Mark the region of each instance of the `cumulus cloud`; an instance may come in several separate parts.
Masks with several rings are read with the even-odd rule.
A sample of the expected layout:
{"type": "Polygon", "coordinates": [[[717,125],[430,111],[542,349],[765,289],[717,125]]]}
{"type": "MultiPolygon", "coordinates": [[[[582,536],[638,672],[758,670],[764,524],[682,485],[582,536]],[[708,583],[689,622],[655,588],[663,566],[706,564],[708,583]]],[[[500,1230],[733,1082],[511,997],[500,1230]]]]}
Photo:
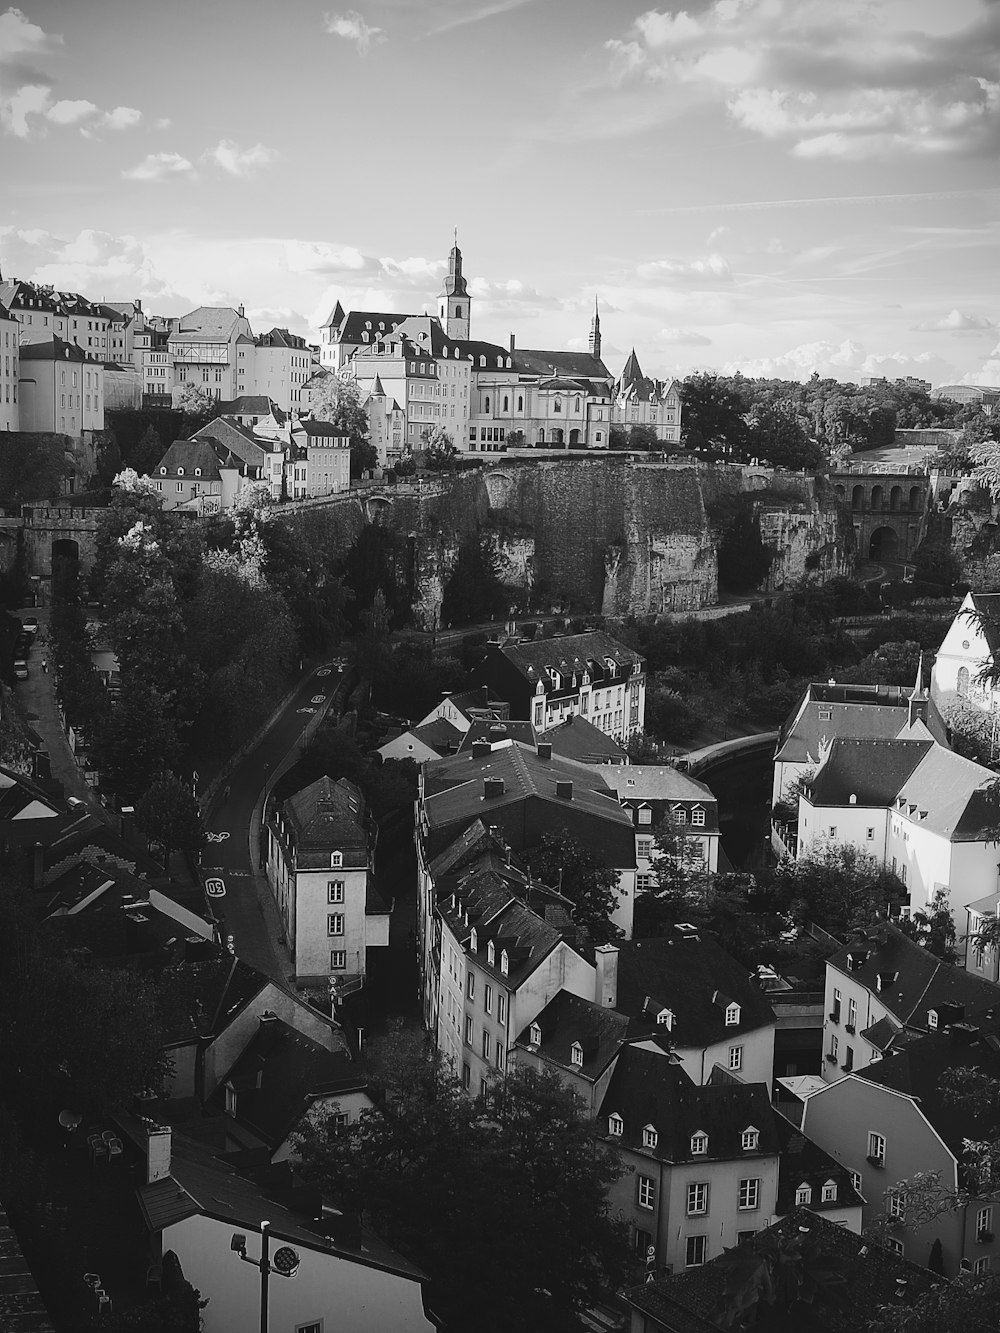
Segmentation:
{"type": "Polygon", "coordinates": [[[241,177],[250,175],[260,168],[270,164],[277,156],[275,151],[259,143],[247,149],[241,149],[234,140],[222,139],[216,147],[207,153],[206,157],[231,175],[241,177]]]}
{"type": "Polygon", "coordinates": [[[706,283],[712,284],[732,282],[732,274],[728,263],[725,258],[717,253],[713,253],[705,258],[689,261],[666,259],[639,264],[636,271],[639,277],[645,280],[673,282],[696,285],[706,283]]]}
{"type": "Polygon", "coordinates": [[[327,33],[346,41],[353,43],[361,55],[367,55],[372,47],[386,40],[386,35],[382,29],[368,24],[357,11],[351,10],[341,14],[328,14],[324,16],[324,26],[327,33]]]}
{"type": "Polygon", "coordinates": [[[125,299],[136,296],[154,299],[170,291],[143,242],[131,235],[118,235],[88,228],[68,239],[41,229],[0,228],[0,239],[7,262],[18,275],[65,290],[75,290],[97,299],[125,299]]]}
{"type": "Polygon", "coordinates": [[[346,246],[336,246],[330,243],[292,240],[285,243],[285,258],[288,269],[296,273],[311,273],[323,275],[343,273],[356,274],[366,270],[377,271],[379,262],[367,257],[354,247],[346,246]]]}
{"type": "Polygon", "coordinates": [[[196,174],[194,166],[190,160],[175,152],[162,152],[147,155],[142,161],[133,167],[122,172],[122,176],[126,179],[145,182],[156,182],[184,177],[192,177],[196,174]]]}
{"type": "Polygon", "coordinates": [[[964,5],[923,7],[918,19],[905,0],[883,0],[875,17],[869,0],[843,0],[833,8],[824,0],[717,0],[698,14],[648,12],[639,16],[623,36],[606,43],[614,75],[621,84],[640,81],[719,102],[738,126],[758,136],[784,143],[798,157],[855,159],[899,153],[937,155],[957,151],[988,151],[1000,138],[1000,88],[995,73],[1000,37],[996,6],[989,0],[968,0],[964,5]]]}
{"type": "Polygon", "coordinates": [[[661,343],[675,345],[706,346],[711,345],[712,340],[704,335],[692,330],[681,328],[661,328],[658,337],[661,343]]]}
{"type": "Polygon", "coordinates": [[[972,315],[961,312],[954,308],[948,315],[935,320],[924,321],[911,326],[914,331],[964,333],[992,331],[997,328],[996,323],[984,316],[972,315]]]}
{"type": "Polygon", "coordinates": [[[0,60],[7,62],[19,57],[43,55],[58,49],[63,44],[60,36],[46,34],[43,29],[29,20],[21,10],[15,7],[10,7],[0,15],[0,60]]]}

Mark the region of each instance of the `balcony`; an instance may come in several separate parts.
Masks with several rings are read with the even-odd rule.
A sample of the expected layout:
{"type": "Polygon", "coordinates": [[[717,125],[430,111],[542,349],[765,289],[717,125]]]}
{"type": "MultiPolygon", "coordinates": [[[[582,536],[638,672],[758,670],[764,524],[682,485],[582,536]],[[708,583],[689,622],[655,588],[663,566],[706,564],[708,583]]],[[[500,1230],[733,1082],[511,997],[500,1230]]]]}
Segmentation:
{"type": "Polygon", "coordinates": [[[878,1169],[885,1169],[885,1161],[884,1157],[874,1156],[869,1155],[865,1158],[869,1164],[878,1169]]]}

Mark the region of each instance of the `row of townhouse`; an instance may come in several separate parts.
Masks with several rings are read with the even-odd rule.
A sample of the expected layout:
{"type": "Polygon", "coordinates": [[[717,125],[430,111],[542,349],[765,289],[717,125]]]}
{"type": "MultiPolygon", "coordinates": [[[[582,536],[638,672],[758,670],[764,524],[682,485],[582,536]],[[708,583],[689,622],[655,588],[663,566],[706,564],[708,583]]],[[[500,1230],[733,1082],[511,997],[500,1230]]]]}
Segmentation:
{"type": "Polygon", "coordinates": [[[357,380],[379,423],[378,437],[385,440],[388,456],[420,448],[422,438],[439,426],[447,431],[461,452],[494,452],[521,445],[562,448],[609,448],[611,427],[650,426],[664,443],[679,442],[682,410],[676,382],[659,382],[643,375],[634,351],[617,381],[603,362],[599,309],[595,306],[587,352],[518,349],[512,334],[507,347],[470,338],[472,298],[464,272],[461,252],[456,243],[450,252],[448,270],[436,313],[345,311],[339,300],[320,331],[319,364],[328,373],[350,372],[357,380]]]}

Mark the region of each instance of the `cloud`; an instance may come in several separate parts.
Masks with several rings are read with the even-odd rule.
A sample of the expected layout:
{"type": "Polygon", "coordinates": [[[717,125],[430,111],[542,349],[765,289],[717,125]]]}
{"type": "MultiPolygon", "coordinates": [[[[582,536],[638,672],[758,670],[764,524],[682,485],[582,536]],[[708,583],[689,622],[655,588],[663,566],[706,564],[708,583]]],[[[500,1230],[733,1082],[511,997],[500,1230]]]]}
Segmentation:
{"type": "Polygon", "coordinates": [[[494,2],[483,5],[470,12],[460,14],[429,29],[427,36],[443,34],[463,26],[467,26],[516,9],[534,1],[532,0],[494,0],[494,2]]]}
{"type": "Polygon", "coordinates": [[[712,344],[711,339],[697,332],[681,328],[661,328],[658,337],[659,341],[666,344],[677,345],[707,346],[712,344]]]}
{"type": "Polygon", "coordinates": [[[230,175],[243,177],[253,174],[256,170],[269,164],[277,157],[276,152],[259,143],[247,149],[241,149],[237,143],[231,140],[222,139],[214,149],[205,154],[206,158],[214,162],[230,175]]]}
{"type": "Polygon", "coordinates": [[[710,246],[723,237],[731,233],[731,229],[725,225],[719,225],[711,231],[707,239],[707,244],[710,246]]]}
{"type": "Polygon", "coordinates": [[[45,113],[47,119],[51,122],[58,125],[74,125],[96,114],[98,109],[94,103],[87,100],[61,100],[52,105],[45,113]]]}
{"type": "Polygon", "coordinates": [[[965,314],[954,308],[949,314],[936,320],[924,321],[911,326],[914,331],[959,333],[993,331],[998,325],[987,317],[965,314]]]}
{"type": "Polygon", "coordinates": [[[174,152],[162,152],[147,155],[142,161],[135,166],[122,172],[124,179],[148,182],[156,182],[183,176],[192,177],[196,174],[193,164],[181,155],[174,152]]]}
{"type": "Polygon", "coordinates": [[[46,34],[42,28],[28,20],[21,10],[12,6],[0,15],[0,61],[7,62],[13,58],[28,55],[32,56],[51,53],[62,45],[62,37],[46,34]]]}
{"type": "Polygon", "coordinates": [[[661,260],[640,264],[636,271],[639,277],[645,280],[677,282],[689,285],[727,283],[732,281],[732,274],[728,263],[723,256],[713,253],[706,258],[691,261],[661,260]]]}
{"type": "Polygon", "coordinates": [[[123,130],[137,126],[142,121],[142,113],[137,109],[125,106],[119,106],[103,114],[101,123],[105,127],[112,130],[123,130]]]}
{"type": "Polygon", "coordinates": [[[922,6],[917,14],[911,0],[880,0],[874,11],[870,0],[843,0],[833,8],[824,0],[717,0],[695,15],[651,10],[639,16],[622,36],[606,42],[611,76],[619,87],[637,83],[661,89],[665,116],[680,98],[717,102],[741,130],[784,144],[798,157],[851,160],[900,154],[936,156],[954,152],[988,152],[1000,139],[1000,88],[994,75],[1000,46],[1000,22],[993,0],[966,0],[962,4],[922,6]]]}
{"type": "Polygon", "coordinates": [[[20,229],[0,227],[0,236],[7,261],[15,271],[34,281],[51,284],[59,289],[80,291],[94,299],[125,299],[135,296],[157,299],[170,291],[142,241],[131,235],[118,235],[89,228],[68,239],[37,229],[20,229]]]}
{"type": "Polygon", "coordinates": [[[43,115],[50,102],[51,98],[49,85],[44,84],[24,84],[9,95],[0,95],[0,125],[9,133],[21,138],[28,138],[32,128],[29,117],[43,115]]]}
{"type": "Polygon", "coordinates": [[[339,247],[327,242],[315,242],[292,240],[285,243],[285,258],[287,266],[293,273],[308,273],[324,275],[341,274],[356,274],[367,271],[375,272],[379,269],[378,261],[364,256],[358,249],[348,246],[339,247]]]}
{"type": "Polygon", "coordinates": [[[357,11],[351,10],[343,14],[328,14],[324,16],[324,26],[327,33],[338,38],[354,43],[360,55],[367,55],[373,45],[377,45],[386,40],[386,35],[381,28],[368,25],[357,11]]]}

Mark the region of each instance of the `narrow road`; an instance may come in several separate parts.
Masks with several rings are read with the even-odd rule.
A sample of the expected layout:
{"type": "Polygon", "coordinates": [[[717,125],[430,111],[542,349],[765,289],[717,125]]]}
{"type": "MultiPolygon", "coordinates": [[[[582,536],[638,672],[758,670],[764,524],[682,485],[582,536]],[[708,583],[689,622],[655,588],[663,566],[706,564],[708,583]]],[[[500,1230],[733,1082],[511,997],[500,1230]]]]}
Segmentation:
{"type": "Polygon", "coordinates": [[[209,899],[220,921],[223,941],[231,940],[241,958],[277,980],[286,981],[291,971],[288,956],[279,940],[279,916],[265,876],[258,865],[256,808],[265,787],[269,789],[301,741],[303,730],[338,686],[340,676],[336,666],[323,666],[305,676],[297,690],[259,744],[235,766],[228,780],[228,800],[224,792],[214,803],[205,822],[209,840],[202,853],[202,867],[206,876],[209,899]]]}

